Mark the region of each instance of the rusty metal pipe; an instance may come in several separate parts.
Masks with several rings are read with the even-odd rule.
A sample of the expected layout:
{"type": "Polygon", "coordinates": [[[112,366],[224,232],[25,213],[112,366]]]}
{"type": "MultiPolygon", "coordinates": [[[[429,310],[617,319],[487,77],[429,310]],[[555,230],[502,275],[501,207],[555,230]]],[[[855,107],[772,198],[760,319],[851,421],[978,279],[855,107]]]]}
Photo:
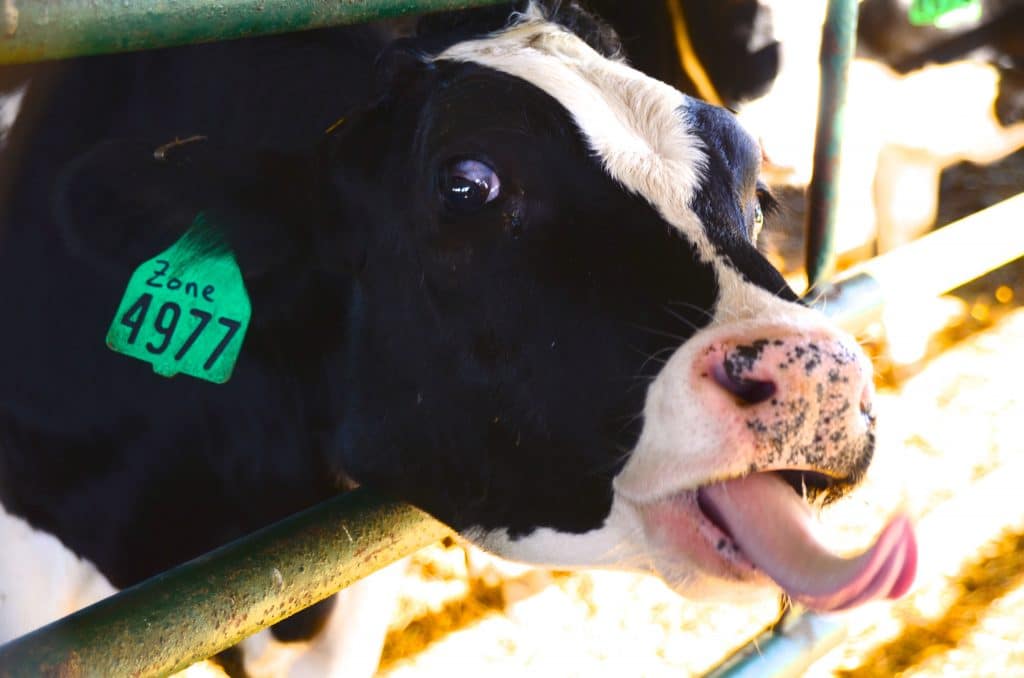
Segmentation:
{"type": "Polygon", "coordinates": [[[228,648],[244,638],[311,605],[384,566],[448,534],[451,530],[413,507],[386,499],[362,488],[337,497],[223,547],[6,644],[0,647],[0,678],[154,676],[166,675],[228,648]]]}

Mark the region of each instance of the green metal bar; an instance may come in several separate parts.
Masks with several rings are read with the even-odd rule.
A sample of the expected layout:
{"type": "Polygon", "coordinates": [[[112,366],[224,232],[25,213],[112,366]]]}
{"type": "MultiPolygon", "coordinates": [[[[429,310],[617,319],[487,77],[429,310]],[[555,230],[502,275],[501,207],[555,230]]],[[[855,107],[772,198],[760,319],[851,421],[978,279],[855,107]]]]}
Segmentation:
{"type": "Polygon", "coordinates": [[[857,20],[857,0],[829,0],[824,24],[820,54],[821,82],[811,183],[808,187],[806,265],[809,288],[828,279],[833,272],[835,263],[834,242],[838,188],[837,181],[843,134],[849,63],[852,59],[855,44],[857,20]]]}
{"type": "Polygon", "coordinates": [[[1,13],[0,65],[96,54],[137,50],[289,32],[398,16],[406,14],[458,9],[495,3],[499,0],[4,0],[1,13]]]}
{"type": "Polygon", "coordinates": [[[167,675],[229,647],[240,640],[323,599],[364,576],[450,533],[450,529],[413,507],[376,496],[366,489],[358,489],[330,500],[104,600],[0,647],[0,678],[154,676],[167,675]]]}

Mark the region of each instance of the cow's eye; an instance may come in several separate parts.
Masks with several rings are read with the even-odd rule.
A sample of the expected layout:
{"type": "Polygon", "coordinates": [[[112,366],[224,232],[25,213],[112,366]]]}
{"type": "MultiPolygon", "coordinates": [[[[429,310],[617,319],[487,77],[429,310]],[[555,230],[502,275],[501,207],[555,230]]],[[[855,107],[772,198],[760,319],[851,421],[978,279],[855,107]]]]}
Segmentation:
{"type": "Polygon", "coordinates": [[[764,214],[760,202],[754,202],[753,223],[753,234],[755,239],[762,229],[764,224],[764,214]]]}
{"type": "Polygon", "coordinates": [[[455,159],[446,164],[442,170],[438,182],[441,196],[447,206],[453,210],[460,212],[466,212],[478,209],[497,198],[500,192],[500,181],[495,171],[485,163],[470,159],[455,159]]]}
{"type": "Polygon", "coordinates": [[[755,243],[764,226],[765,216],[775,213],[779,209],[777,200],[769,191],[766,187],[759,185],[756,191],[753,210],[751,234],[751,241],[755,243]]]}

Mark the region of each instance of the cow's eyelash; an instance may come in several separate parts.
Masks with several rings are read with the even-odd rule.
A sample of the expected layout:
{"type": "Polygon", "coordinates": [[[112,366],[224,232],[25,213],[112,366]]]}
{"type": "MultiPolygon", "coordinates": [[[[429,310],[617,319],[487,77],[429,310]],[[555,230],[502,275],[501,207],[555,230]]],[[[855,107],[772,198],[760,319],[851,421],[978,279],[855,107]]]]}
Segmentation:
{"type": "Polygon", "coordinates": [[[778,213],[781,207],[780,203],[776,197],[770,191],[767,186],[759,184],[756,190],[756,196],[761,208],[763,214],[766,218],[774,215],[778,213]]]}

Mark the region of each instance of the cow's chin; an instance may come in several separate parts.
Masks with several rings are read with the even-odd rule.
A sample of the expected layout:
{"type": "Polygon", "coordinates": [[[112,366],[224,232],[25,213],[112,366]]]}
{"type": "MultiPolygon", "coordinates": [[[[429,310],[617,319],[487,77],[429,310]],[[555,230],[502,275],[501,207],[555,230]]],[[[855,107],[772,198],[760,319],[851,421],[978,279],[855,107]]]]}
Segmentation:
{"type": "Polygon", "coordinates": [[[704,570],[692,563],[679,559],[677,554],[666,554],[662,557],[659,553],[652,558],[650,574],[660,579],[675,593],[690,600],[703,602],[742,605],[760,604],[765,601],[779,601],[782,594],[781,590],[769,580],[739,582],[721,578],[704,570]]]}
{"type": "MultiPolygon", "coordinates": [[[[697,490],[686,490],[652,503],[635,507],[656,572],[673,588],[680,589],[690,579],[701,578],[733,585],[771,586],[771,582],[740,550],[724,528],[716,523],[702,511],[697,490]]],[[[700,587],[711,586],[705,582],[700,587]]]]}
{"type": "Polygon", "coordinates": [[[645,525],[645,509],[616,494],[610,516],[600,528],[581,534],[571,534],[545,528],[538,529],[527,535],[510,538],[505,530],[483,531],[475,528],[463,532],[463,536],[491,553],[510,560],[530,565],[573,570],[591,569],[621,570],[652,575],[660,579],[677,594],[690,599],[729,603],[750,603],[780,596],[780,588],[739,554],[719,555],[716,548],[721,534],[713,524],[689,507],[690,502],[684,498],[679,499],[678,515],[666,516],[665,534],[656,534],[645,525]]]}

